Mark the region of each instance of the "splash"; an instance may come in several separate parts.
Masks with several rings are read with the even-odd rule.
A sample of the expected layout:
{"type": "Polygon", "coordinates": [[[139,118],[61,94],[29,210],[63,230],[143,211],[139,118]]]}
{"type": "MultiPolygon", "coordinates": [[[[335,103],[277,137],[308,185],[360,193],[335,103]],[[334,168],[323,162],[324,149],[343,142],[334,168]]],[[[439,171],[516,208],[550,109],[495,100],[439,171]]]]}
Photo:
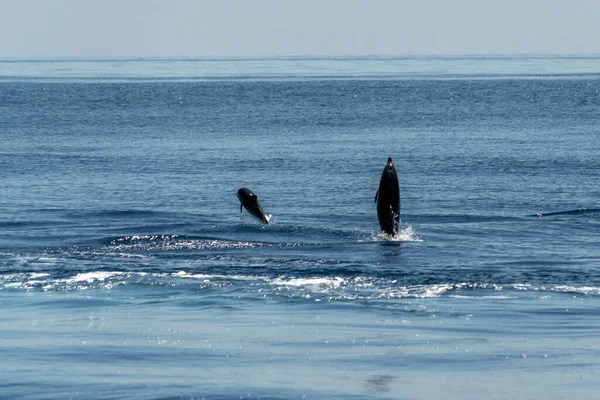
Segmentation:
{"type": "Polygon", "coordinates": [[[255,225],[260,226],[271,225],[275,224],[277,218],[270,214],[264,213],[265,217],[268,223],[269,224],[265,224],[259,219],[249,213],[245,211],[240,214],[240,219],[243,224],[250,225],[255,225]]]}
{"type": "Polygon", "coordinates": [[[423,242],[423,239],[416,234],[412,225],[408,225],[401,228],[397,234],[392,236],[384,232],[374,231],[372,236],[374,241],[380,241],[403,242],[423,242]]]}

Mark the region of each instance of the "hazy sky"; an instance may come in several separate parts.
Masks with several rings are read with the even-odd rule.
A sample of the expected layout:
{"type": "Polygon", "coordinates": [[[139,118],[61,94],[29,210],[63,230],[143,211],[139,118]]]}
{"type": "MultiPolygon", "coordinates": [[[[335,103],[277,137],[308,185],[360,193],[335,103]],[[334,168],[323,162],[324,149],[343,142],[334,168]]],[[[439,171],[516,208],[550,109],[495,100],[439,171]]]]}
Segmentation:
{"type": "Polygon", "coordinates": [[[226,56],[353,55],[481,54],[600,54],[600,0],[363,0],[99,0],[0,0],[0,58],[59,57],[226,56]]]}

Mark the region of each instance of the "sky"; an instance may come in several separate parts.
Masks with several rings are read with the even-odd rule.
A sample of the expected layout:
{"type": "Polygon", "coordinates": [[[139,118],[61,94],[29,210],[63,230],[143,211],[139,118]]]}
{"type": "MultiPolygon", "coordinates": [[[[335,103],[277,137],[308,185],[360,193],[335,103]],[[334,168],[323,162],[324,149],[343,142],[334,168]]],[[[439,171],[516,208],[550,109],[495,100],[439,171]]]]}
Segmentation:
{"type": "Polygon", "coordinates": [[[389,56],[434,55],[520,54],[600,54],[600,0],[269,0],[0,0],[0,58],[125,57],[232,57],[384,55],[389,56]]]}

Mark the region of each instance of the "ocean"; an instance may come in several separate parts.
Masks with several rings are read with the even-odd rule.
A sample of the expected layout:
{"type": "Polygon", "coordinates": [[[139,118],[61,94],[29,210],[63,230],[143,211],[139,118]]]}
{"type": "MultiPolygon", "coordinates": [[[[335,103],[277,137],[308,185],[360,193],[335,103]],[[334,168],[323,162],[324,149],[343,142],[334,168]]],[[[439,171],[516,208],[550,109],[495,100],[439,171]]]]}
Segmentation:
{"type": "Polygon", "coordinates": [[[519,56],[409,57],[346,57],[0,60],[0,399],[597,399],[600,382],[600,56],[519,56]],[[387,157],[393,158],[401,184],[400,233],[392,238],[380,232],[374,198],[387,157]],[[253,190],[274,223],[264,226],[241,209],[235,192],[243,186],[253,190]]]}

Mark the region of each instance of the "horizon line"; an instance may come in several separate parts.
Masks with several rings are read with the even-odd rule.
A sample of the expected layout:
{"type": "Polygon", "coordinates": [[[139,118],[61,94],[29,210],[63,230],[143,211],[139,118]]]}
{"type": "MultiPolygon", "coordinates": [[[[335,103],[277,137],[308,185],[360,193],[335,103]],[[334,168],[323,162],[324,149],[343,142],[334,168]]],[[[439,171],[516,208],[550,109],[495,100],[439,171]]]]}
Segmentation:
{"type": "Polygon", "coordinates": [[[0,56],[0,62],[23,61],[139,61],[155,61],[166,60],[193,61],[240,61],[263,60],[330,60],[334,59],[343,60],[382,59],[449,59],[453,58],[472,59],[497,58],[595,58],[600,57],[600,53],[472,53],[440,54],[430,53],[432,54],[363,54],[343,55],[309,54],[287,55],[219,55],[189,56],[185,55],[155,56],[150,55],[142,56],[47,56],[32,56],[24,57],[0,56]]]}

